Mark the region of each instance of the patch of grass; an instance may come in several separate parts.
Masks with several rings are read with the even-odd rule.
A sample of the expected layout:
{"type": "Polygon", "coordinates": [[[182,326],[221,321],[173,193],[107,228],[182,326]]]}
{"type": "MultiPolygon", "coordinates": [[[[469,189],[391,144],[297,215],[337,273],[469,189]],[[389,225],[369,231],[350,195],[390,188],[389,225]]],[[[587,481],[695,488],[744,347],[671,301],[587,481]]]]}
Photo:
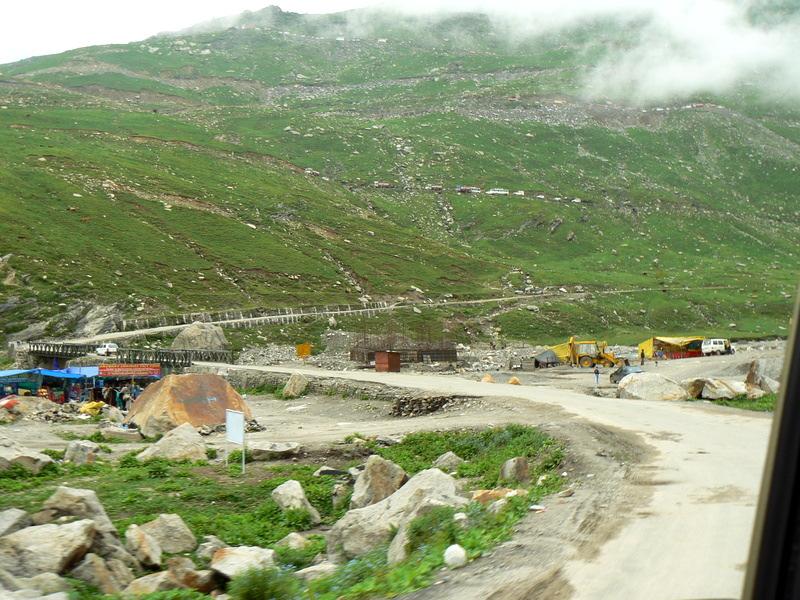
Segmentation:
{"type": "Polygon", "coordinates": [[[113,438],[106,438],[100,430],[87,435],[83,435],[70,431],[59,431],[55,434],[63,439],[69,441],[80,440],[91,441],[100,444],[107,444],[126,443],[122,440],[113,438]]]}
{"type": "Polygon", "coordinates": [[[274,568],[272,569],[250,569],[235,577],[228,586],[228,594],[234,600],[296,600],[300,598],[301,586],[299,580],[290,574],[274,568]]]}
{"type": "Polygon", "coordinates": [[[326,550],[326,540],[323,536],[317,535],[308,536],[308,542],[305,547],[299,549],[295,549],[284,546],[274,548],[278,562],[281,566],[295,570],[299,570],[311,565],[315,557],[326,550]]]}
{"type": "Polygon", "coordinates": [[[521,425],[509,425],[499,428],[446,432],[420,432],[407,435],[399,445],[374,449],[381,456],[398,464],[411,474],[431,467],[434,460],[447,451],[452,451],[467,462],[460,465],[457,471],[458,476],[474,478],[479,486],[490,488],[499,484],[500,467],[505,460],[519,456],[528,457],[532,481],[549,471],[563,459],[563,448],[560,443],[534,428],[521,425]]]}
{"type": "Polygon", "coordinates": [[[727,406],[757,412],[774,412],[777,402],[777,394],[768,394],[758,399],[749,399],[746,395],[741,395],[729,400],[722,399],[713,401],[714,405],[727,406]]]}

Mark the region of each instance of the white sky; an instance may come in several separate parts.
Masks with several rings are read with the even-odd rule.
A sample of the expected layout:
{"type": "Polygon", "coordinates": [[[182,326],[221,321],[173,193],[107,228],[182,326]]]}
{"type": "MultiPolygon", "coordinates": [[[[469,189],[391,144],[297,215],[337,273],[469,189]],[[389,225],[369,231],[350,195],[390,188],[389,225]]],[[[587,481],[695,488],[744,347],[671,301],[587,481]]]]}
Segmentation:
{"type": "Polygon", "coordinates": [[[107,0],[7,0],[0,5],[0,65],[32,56],[56,53],[74,48],[99,44],[131,42],[162,32],[182,29],[209,19],[238,14],[246,10],[257,10],[274,3],[286,11],[314,13],[333,12],[375,4],[366,0],[107,0]]]}

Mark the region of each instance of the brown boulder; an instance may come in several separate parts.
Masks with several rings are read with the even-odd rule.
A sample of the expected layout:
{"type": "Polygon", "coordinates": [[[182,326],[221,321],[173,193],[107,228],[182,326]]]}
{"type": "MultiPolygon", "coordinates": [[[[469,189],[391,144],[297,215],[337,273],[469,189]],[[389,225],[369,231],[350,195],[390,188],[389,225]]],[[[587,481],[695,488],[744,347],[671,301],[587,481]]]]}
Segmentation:
{"type": "Polygon", "coordinates": [[[377,455],[373,455],[368,458],[364,469],[356,480],[350,504],[350,509],[361,508],[380,501],[396,492],[408,479],[406,472],[398,465],[377,455]]]}

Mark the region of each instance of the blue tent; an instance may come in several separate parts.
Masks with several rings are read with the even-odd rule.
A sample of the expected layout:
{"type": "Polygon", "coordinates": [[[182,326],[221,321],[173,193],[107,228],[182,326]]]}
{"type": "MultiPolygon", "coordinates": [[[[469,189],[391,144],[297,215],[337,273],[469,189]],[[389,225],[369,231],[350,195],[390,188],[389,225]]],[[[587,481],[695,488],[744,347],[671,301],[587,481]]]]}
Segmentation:
{"type": "Polygon", "coordinates": [[[0,379],[10,377],[14,377],[25,374],[35,372],[32,370],[28,370],[13,369],[9,370],[4,370],[0,371],[0,379]]]}
{"type": "Polygon", "coordinates": [[[87,378],[99,377],[99,367],[95,366],[85,366],[83,367],[68,367],[66,370],[67,373],[73,374],[77,374],[87,378]]]}

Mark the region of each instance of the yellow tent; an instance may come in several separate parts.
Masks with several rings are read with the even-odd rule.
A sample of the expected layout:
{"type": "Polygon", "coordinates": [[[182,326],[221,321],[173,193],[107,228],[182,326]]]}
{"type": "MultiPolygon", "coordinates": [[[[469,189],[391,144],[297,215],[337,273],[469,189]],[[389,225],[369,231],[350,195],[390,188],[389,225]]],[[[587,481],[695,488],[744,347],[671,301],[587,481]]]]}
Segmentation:
{"type": "Polygon", "coordinates": [[[639,353],[644,352],[646,358],[652,359],[655,351],[659,350],[663,351],[668,358],[682,358],[701,355],[701,349],[702,341],[706,338],[698,336],[690,336],[688,337],[652,337],[638,345],[639,353]]]}

